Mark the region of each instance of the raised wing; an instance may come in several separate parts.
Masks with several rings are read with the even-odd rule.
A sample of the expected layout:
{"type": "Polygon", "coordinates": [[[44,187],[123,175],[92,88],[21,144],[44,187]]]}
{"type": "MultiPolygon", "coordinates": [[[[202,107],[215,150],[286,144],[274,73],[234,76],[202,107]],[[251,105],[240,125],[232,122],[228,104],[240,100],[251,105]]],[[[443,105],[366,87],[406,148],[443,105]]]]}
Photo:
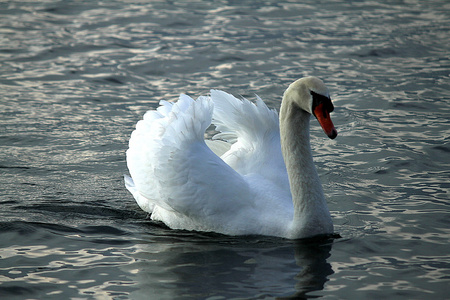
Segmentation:
{"type": "Polygon", "coordinates": [[[229,150],[221,156],[224,161],[239,173],[244,176],[256,174],[266,179],[282,189],[289,191],[289,185],[287,173],[281,151],[278,114],[274,110],[270,110],[262,100],[257,96],[256,104],[251,102],[244,98],[240,99],[222,91],[216,90],[211,90],[211,97],[214,103],[213,123],[219,133],[212,138],[225,140],[233,144],[229,150]]]}
{"type": "MultiPolygon", "coordinates": [[[[228,216],[233,215],[233,209],[242,209],[246,206],[245,202],[253,199],[247,183],[244,178],[211,151],[205,143],[204,138],[205,131],[211,123],[213,111],[213,103],[209,97],[201,97],[195,100],[185,95],[181,95],[177,103],[161,102],[161,106],[155,111],[150,111],[145,114],[143,120],[139,121],[131,137],[127,154],[127,163],[133,182],[128,180],[128,186],[141,208],[151,213],[156,209],[173,215],[162,221],[173,228],[178,226],[169,223],[182,221],[183,218],[193,223],[197,218],[207,227],[220,221],[220,215],[228,216]]],[[[181,224],[185,229],[189,229],[186,224],[181,224]]]]}

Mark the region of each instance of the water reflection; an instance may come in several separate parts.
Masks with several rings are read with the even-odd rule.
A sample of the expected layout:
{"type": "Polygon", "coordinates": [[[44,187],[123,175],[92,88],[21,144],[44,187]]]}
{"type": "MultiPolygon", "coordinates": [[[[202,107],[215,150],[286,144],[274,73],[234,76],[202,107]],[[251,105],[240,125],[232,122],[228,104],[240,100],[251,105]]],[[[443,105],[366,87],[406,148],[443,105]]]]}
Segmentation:
{"type": "Polygon", "coordinates": [[[295,247],[295,257],[297,265],[303,269],[295,277],[297,281],[295,288],[297,292],[294,296],[298,297],[300,296],[305,297],[307,292],[322,290],[327,280],[328,282],[328,276],[334,273],[331,266],[327,261],[327,259],[330,255],[332,244],[332,240],[325,241],[321,241],[312,241],[309,243],[303,243],[300,241],[296,242],[295,247]]]}
{"type": "Polygon", "coordinates": [[[289,241],[279,239],[237,238],[193,234],[189,233],[182,236],[173,236],[170,240],[166,237],[157,238],[154,242],[139,244],[134,255],[136,262],[128,267],[130,273],[137,277],[132,279],[139,283],[138,290],[132,293],[132,298],[143,298],[153,295],[163,298],[179,299],[186,295],[204,298],[215,296],[228,298],[239,297],[282,297],[279,299],[298,299],[307,298],[309,292],[322,290],[329,275],[334,274],[331,265],[327,262],[333,243],[333,239],[324,239],[289,241]]]}

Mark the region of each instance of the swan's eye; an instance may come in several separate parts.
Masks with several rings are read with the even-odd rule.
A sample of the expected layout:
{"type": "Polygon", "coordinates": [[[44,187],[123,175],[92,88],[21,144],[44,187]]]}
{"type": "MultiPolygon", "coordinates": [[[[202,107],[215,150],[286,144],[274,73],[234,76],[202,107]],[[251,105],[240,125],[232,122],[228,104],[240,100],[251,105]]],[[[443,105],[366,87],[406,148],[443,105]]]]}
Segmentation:
{"type": "Polygon", "coordinates": [[[324,109],[329,113],[331,113],[334,109],[334,107],[332,103],[330,98],[326,96],[313,92],[315,91],[310,91],[311,94],[313,98],[312,106],[313,110],[320,104],[323,104],[324,109]]]}

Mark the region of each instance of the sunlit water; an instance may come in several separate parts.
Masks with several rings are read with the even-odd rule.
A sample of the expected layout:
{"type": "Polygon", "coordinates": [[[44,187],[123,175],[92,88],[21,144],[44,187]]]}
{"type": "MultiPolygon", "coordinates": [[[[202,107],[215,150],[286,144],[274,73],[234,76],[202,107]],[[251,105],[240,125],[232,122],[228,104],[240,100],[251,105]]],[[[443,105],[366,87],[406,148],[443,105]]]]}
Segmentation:
{"type": "Polygon", "coordinates": [[[450,181],[450,3],[446,1],[315,1],[308,1],[196,1],[153,1],[132,3],[128,1],[5,1],[0,3],[0,206],[0,299],[226,299],[235,298],[262,299],[278,297],[321,297],[329,299],[445,299],[450,293],[449,201],[450,181]],[[262,237],[235,237],[170,230],[149,220],[124,188],[122,175],[126,173],[125,154],[130,133],[145,111],[156,106],[160,99],[175,100],[180,92],[197,97],[216,87],[251,99],[256,92],[274,108],[278,108],[282,93],[290,82],[305,75],[317,75],[329,85],[336,109],[332,116],[340,135],[334,140],[326,139],[316,121],[312,120],[313,152],[337,231],[343,238],[325,240],[293,241],[262,237]]]}

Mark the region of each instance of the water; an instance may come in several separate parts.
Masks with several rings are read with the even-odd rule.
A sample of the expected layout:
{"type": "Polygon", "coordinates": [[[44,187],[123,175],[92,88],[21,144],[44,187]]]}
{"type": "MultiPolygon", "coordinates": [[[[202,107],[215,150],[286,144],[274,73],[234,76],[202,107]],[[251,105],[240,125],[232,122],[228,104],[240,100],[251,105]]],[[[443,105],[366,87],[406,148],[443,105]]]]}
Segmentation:
{"type": "Polygon", "coordinates": [[[315,1],[291,1],[157,1],[132,3],[127,1],[7,1],[0,3],[0,189],[1,193],[0,252],[0,299],[268,299],[272,298],[379,299],[446,299],[450,291],[449,209],[450,173],[450,60],[450,4],[446,1],[315,1]],[[334,140],[326,139],[316,122],[312,120],[312,144],[316,162],[337,231],[343,238],[323,240],[292,241],[263,237],[236,238],[213,234],[173,231],[151,222],[124,188],[122,175],[127,172],[124,154],[134,124],[161,99],[175,99],[182,91],[196,97],[215,87],[251,98],[255,92],[277,109],[282,93],[290,82],[305,75],[317,75],[329,85],[336,109],[332,116],[340,135],[334,140]]]}

